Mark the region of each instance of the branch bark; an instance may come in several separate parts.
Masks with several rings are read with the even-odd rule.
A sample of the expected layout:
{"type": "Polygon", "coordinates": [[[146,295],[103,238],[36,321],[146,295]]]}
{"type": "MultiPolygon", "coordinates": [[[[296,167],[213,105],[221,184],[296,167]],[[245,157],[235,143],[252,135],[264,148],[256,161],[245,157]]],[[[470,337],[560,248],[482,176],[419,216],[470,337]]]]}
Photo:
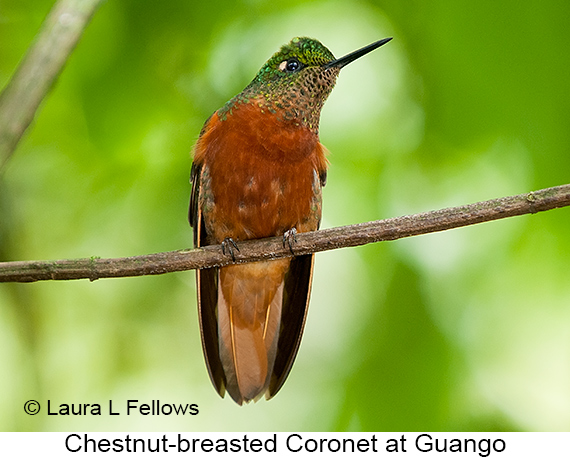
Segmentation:
{"type": "Polygon", "coordinates": [[[94,12],[103,0],[59,0],[54,6],[45,20],[36,38],[6,87],[0,95],[0,170],[7,161],[13,152],[24,133],[32,121],[41,102],[55,82],[69,56],[75,47],[94,12]]]}
{"type": "MultiPolygon", "coordinates": [[[[294,249],[295,256],[382,241],[392,240],[450,229],[505,218],[544,211],[570,205],[570,184],[518,195],[495,199],[468,205],[365,223],[298,234],[294,249]]],[[[220,245],[196,249],[175,251],[132,257],[103,259],[99,258],[47,261],[0,262],[0,282],[30,282],[42,280],[98,279],[103,278],[154,275],[172,272],[226,265],[234,263],[230,257],[222,254],[220,245]]],[[[292,256],[288,246],[284,248],[281,236],[267,239],[239,242],[239,252],[235,251],[235,263],[273,259],[292,256]]]]}

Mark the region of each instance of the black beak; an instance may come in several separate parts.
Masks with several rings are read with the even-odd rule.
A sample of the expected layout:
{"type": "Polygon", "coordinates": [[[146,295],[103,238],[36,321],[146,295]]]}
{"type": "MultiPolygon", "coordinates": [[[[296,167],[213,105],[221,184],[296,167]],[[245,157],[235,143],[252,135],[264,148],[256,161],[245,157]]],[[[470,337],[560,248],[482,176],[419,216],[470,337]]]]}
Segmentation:
{"type": "Polygon", "coordinates": [[[392,40],[392,36],[378,41],[371,44],[355,51],[345,56],[327,63],[322,66],[326,69],[333,68],[341,68],[347,65],[357,59],[374,50],[392,40]]]}

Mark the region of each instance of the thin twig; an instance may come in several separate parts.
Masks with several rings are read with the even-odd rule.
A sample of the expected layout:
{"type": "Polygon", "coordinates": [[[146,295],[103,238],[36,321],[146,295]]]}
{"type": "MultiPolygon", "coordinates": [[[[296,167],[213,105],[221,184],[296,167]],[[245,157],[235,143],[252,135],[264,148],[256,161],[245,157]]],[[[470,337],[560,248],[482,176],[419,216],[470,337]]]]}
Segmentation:
{"type": "Polygon", "coordinates": [[[15,149],[22,136],[32,121],[40,104],[56,80],[69,56],[75,47],[94,12],[103,0],[59,0],[54,6],[45,20],[39,33],[7,85],[0,95],[0,170],[7,161],[15,149]]]}
{"type": "MultiPolygon", "coordinates": [[[[295,255],[300,255],[381,241],[392,240],[480,223],[488,221],[544,211],[570,205],[570,184],[518,195],[486,201],[463,206],[377,221],[298,234],[294,249],[295,255]]],[[[231,264],[231,257],[223,254],[220,245],[191,250],[175,251],[134,257],[103,259],[98,258],[49,261],[24,261],[0,263],[0,282],[29,282],[42,280],[97,279],[101,278],[151,275],[231,264]]],[[[272,259],[292,256],[288,246],[284,247],[282,237],[239,242],[239,251],[235,251],[235,263],[272,259]]]]}

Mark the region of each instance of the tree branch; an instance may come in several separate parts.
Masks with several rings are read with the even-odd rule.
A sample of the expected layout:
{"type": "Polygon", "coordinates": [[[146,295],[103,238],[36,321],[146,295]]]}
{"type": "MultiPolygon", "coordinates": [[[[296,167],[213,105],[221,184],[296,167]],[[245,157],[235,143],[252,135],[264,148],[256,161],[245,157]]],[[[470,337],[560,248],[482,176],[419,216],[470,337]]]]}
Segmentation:
{"type": "MultiPolygon", "coordinates": [[[[450,229],[514,216],[539,212],[570,205],[570,184],[519,195],[490,200],[463,206],[324,230],[298,234],[294,249],[295,256],[345,247],[358,246],[374,242],[392,240],[450,229]]],[[[176,251],[125,258],[103,259],[98,258],[49,261],[21,261],[0,263],[0,282],[29,282],[43,280],[95,279],[103,278],[154,275],[172,272],[226,265],[233,263],[229,256],[222,254],[220,245],[215,245],[197,249],[176,251]]],[[[288,246],[284,248],[281,236],[267,239],[239,242],[239,252],[235,252],[235,263],[272,259],[291,256],[288,246]]]]}
{"type": "Polygon", "coordinates": [[[7,161],[15,149],[19,141],[32,121],[41,102],[48,92],[61,72],[65,63],[79,40],[83,31],[97,8],[104,0],[59,0],[54,6],[45,20],[39,33],[8,84],[0,95],[0,170],[7,161]]]}

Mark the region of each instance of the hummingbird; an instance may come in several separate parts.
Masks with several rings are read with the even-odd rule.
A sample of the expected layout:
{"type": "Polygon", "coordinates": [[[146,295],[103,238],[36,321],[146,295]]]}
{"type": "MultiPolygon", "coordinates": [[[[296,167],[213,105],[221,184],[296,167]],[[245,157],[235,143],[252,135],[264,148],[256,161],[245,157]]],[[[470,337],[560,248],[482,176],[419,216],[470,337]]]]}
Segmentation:
{"type": "Polygon", "coordinates": [[[294,256],[294,246],[296,233],[318,230],[321,221],[322,191],[327,175],[327,151],[319,140],[319,123],[321,110],[335,84],[341,68],[388,42],[391,38],[380,40],[338,59],[318,40],[299,36],[281,47],[262,67],[250,84],[207,119],[193,149],[189,219],[196,248],[220,243],[224,254],[233,256],[240,241],[282,235],[284,246],[289,245],[293,257],[196,270],[197,296],[203,352],[211,381],[221,397],[227,392],[238,405],[266,396],[268,400],[276,395],[286,380],[298,351],[307,314],[312,280],[314,254],[294,256]]]}

